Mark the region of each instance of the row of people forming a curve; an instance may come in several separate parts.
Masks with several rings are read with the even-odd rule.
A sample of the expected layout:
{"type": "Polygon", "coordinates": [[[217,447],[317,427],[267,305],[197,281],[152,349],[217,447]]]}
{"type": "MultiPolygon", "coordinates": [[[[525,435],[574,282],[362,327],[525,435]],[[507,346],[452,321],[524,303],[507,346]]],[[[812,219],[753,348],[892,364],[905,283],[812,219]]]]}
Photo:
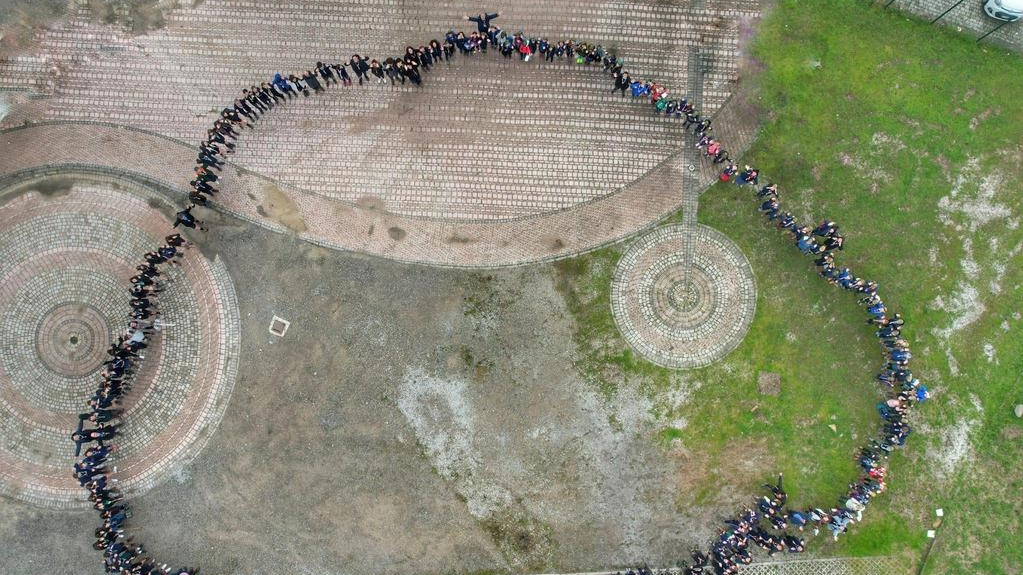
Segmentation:
{"type": "Polygon", "coordinates": [[[122,425],[122,400],[130,391],[146,349],[151,345],[156,345],[162,330],[158,302],[167,282],[167,267],[180,265],[177,261],[192,244],[178,233],[171,233],[164,238],[164,243],[154,250],[145,253],[131,278],[128,291],[131,310],[126,331],[106,350],[110,358],[101,367],[99,385],[88,402],[88,410],[80,415],[77,429],[72,434],[77,460],[73,467],[74,476],[89,493],[88,498],[100,515],[101,525],[95,529],[95,549],[104,551],[105,571],[112,573],[165,573],[169,575],[188,575],[196,571],[187,569],[172,569],[166,565],[157,566],[152,560],[144,557],[144,549],[125,534],[125,527],[130,511],[122,493],[117,489],[117,468],[110,456],[116,449],[115,440],[122,425]]]}
{"type": "MultiPolygon", "coordinates": [[[[886,490],[887,461],[889,453],[904,444],[911,431],[908,418],[911,407],[929,398],[929,391],[912,372],[909,365],[912,354],[906,340],[901,337],[905,321],[900,314],[890,312],[879,294],[877,282],[858,277],[848,267],[837,267],[833,253],[843,249],[845,241],[836,222],[826,220],[813,227],[801,224],[792,214],[781,209],[778,186],[772,183],[759,187],[759,171],[749,166],[739,169],[731,160],[721,173],[721,181],[731,181],[750,190],[761,201],[759,210],[792,240],[794,247],[805,255],[814,256],[819,276],[830,284],[854,293],[867,315],[866,323],[872,326],[885,359],[876,379],[885,385],[886,398],[876,405],[882,420],[881,431],[854,455],[862,473],[833,506],[800,508],[789,506],[781,474],[775,484],[764,484],[770,493],[755,500],[753,505],[726,521],[708,554],[698,550],[691,551],[692,564],[682,562],[682,573],[687,575],[711,571],[718,574],[736,573],[739,565],[752,563],[751,546],[761,547],[770,555],[778,553],[798,553],[805,550],[807,530],[815,537],[825,528],[836,541],[853,524],[861,520],[870,500],[886,490]]],[[[696,146],[705,148],[709,139],[704,134],[696,146]]]]}
{"type": "MultiPolygon", "coordinates": [[[[492,50],[527,63],[536,53],[546,61],[566,58],[581,66],[600,69],[608,76],[611,89],[650,105],[652,112],[680,124],[679,135],[693,133],[699,148],[716,163],[726,163],[720,179],[749,187],[762,199],[760,210],[793,238],[796,248],[815,257],[821,277],[835,285],[858,294],[884,351],[885,365],[877,377],[889,390],[885,401],[877,406],[883,419],[882,431],[855,455],[863,471],[834,506],[799,508],[789,506],[780,475],[775,484],[764,484],[771,491],[726,521],[707,551],[694,549],[682,568],[685,575],[708,572],[726,575],[753,561],[752,549],[759,546],[772,555],[780,552],[799,553],[805,549],[805,537],[826,528],[835,539],[861,518],[869,499],[885,490],[887,454],[904,443],[910,432],[907,416],[912,405],[927,398],[927,391],[909,369],[910,350],[900,335],[904,321],[899,314],[890,314],[879,294],[877,282],[862,279],[834,263],[834,252],[842,249],[844,240],[834,222],[826,221],[811,229],[781,209],[777,185],[770,184],[759,189],[759,171],[748,166],[741,171],[714,135],[710,118],[701,118],[693,103],[654,81],[633,77],[615,53],[597,45],[507,33],[492,24],[498,13],[466,17],[477,24],[475,32],[448,32],[443,43],[434,40],[418,48],[408,47],[404,55],[378,60],[354,54],[346,63],[317,63],[314,68],[295,74],[277,74],[271,80],[243,89],[233,103],[223,109],[199,146],[187,204],[176,216],[173,226],[206,231],[204,223],[191,212],[198,205],[207,206],[217,191],[218,175],[242,131],[255,128],[261,116],[295,98],[325,91],[331,86],[353,86],[352,74],[360,84],[410,81],[419,86],[430,67],[449,62],[457,52],[469,58],[492,50]]],[[[119,401],[129,389],[144,347],[160,332],[156,306],[161,266],[172,265],[188,241],[173,232],[162,247],[146,254],[138,274],[132,277],[130,291],[133,313],[127,333],[110,347],[111,359],[100,374],[103,382],[74,436],[77,449],[94,442],[75,465],[75,473],[102,517],[102,526],[96,530],[96,548],[103,551],[106,571],[126,575],[191,575],[199,570],[172,568],[147,556],[142,545],[134,542],[125,529],[130,510],[116,488],[116,467],[110,458],[120,423],[119,401]]]]}

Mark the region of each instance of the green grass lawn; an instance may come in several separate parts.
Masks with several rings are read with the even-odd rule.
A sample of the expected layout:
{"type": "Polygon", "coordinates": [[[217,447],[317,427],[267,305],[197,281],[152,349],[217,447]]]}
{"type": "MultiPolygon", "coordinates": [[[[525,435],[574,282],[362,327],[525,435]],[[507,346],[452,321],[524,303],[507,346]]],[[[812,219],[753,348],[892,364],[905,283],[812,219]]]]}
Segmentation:
{"type": "MultiPolygon", "coordinates": [[[[1019,227],[1023,204],[1023,59],[938,28],[859,2],[781,0],[766,17],[752,50],[764,71],[754,80],[763,106],[764,128],[745,159],[781,186],[783,207],[809,223],[825,217],[839,222],[848,242],[839,260],[862,276],[878,280],[887,303],[907,317],[915,371],[933,391],[934,398],[917,411],[908,449],[891,458],[891,491],[871,505],[864,522],[836,544],[822,537],[812,550],[835,555],[905,554],[911,562],[921,558],[936,507],[945,509],[945,520],[927,565],[926,573],[1018,573],[1023,567],[1023,422],[1012,415],[1012,405],[1023,402],[1023,231],[1019,227]]],[[[785,471],[792,504],[831,505],[858,473],[851,456],[879,426],[874,406],[882,392],[872,380],[882,357],[853,295],[828,287],[783,236],[764,224],[748,191],[719,183],[701,198],[699,220],[730,235],[748,256],[758,279],[758,313],[743,344],[718,364],[681,374],[657,368],[633,354],[617,333],[608,304],[609,283],[621,246],[557,264],[559,284],[577,320],[582,372],[609,396],[621,385],[637,385],[656,398],[681,385],[701,384],[685,408],[659,413],[665,422],[684,417],[685,431],[663,428],[654,440],[704,453],[705,485],[683,502],[700,504],[729,486],[752,493],[776,471],[785,471]],[[777,398],[758,394],[755,381],[762,371],[781,374],[783,391],[777,398]]]]}

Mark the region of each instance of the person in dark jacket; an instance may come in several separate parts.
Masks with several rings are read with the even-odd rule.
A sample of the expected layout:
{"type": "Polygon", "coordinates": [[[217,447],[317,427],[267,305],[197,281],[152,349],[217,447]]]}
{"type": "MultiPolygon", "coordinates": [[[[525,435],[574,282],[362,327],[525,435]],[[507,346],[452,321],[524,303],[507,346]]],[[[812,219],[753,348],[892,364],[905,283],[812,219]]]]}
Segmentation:
{"type": "Polygon", "coordinates": [[[356,54],[351,57],[349,64],[357,76],[360,85],[362,85],[364,80],[369,80],[367,74],[369,70],[369,65],[364,58],[356,54]]]}
{"type": "MultiPolygon", "coordinates": [[[[117,426],[112,426],[100,425],[99,427],[89,430],[83,430],[81,427],[72,434],[72,439],[76,445],[75,457],[80,455],[82,445],[91,442],[96,442],[101,446],[107,441],[113,438],[117,433],[117,426]]],[[[80,426],[84,421],[79,422],[80,426]]]]}
{"type": "Polygon", "coordinates": [[[348,87],[352,85],[352,81],[350,76],[347,71],[345,63],[341,62],[330,65],[337,74],[343,86],[348,87]]]}
{"type": "Polygon", "coordinates": [[[417,86],[421,86],[422,82],[421,76],[419,72],[414,64],[406,65],[405,73],[408,78],[417,86]]]}
{"type": "Polygon", "coordinates": [[[311,70],[307,70],[306,74],[301,78],[305,83],[312,88],[315,93],[323,92],[324,89],[319,81],[317,74],[311,70]]]}
{"type": "Polygon", "coordinates": [[[301,92],[304,97],[308,97],[310,95],[308,86],[302,79],[292,73],[288,78],[288,81],[297,88],[298,91],[301,92]]]}
{"type": "Polygon", "coordinates": [[[316,69],[322,79],[324,84],[329,86],[332,83],[337,84],[337,80],[331,67],[325,64],[321,61],[316,62],[316,69]]]}
{"type": "Polygon", "coordinates": [[[473,17],[465,16],[465,20],[477,23],[479,33],[486,34],[490,27],[490,22],[500,16],[499,12],[489,14],[485,13],[481,13],[473,17]]]}
{"type": "Polygon", "coordinates": [[[207,228],[204,227],[202,221],[196,219],[191,213],[191,211],[196,205],[191,204],[184,209],[175,214],[175,220],[173,226],[175,229],[180,225],[193,229],[197,227],[201,230],[205,231],[207,228]]]}
{"type": "Polygon", "coordinates": [[[385,83],[385,75],[384,68],[378,60],[374,59],[370,63],[370,70],[377,79],[377,83],[385,83]]]}

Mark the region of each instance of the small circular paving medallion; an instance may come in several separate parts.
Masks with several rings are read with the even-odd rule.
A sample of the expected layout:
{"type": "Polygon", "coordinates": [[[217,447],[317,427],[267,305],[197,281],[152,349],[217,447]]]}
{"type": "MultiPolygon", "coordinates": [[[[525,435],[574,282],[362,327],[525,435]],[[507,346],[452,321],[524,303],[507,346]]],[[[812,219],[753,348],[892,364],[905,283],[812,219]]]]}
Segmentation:
{"type": "MultiPolygon", "coordinates": [[[[125,332],[129,316],[128,284],[143,253],[160,246],[172,223],[154,206],[163,202],[155,192],[130,182],[111,182],[95,176],[68,174],[59,179],[24,182],[0,192],[0,424],[0,493],[42,505],[65,507],[85,505],[85,493],[71,476],[75,447],[70,437],[100,381],[98,373],[109,358],[107,351],[113,339],[125,332]]],[[[117,458],[119,489],[136,495],[168,476],[168,471],[195,455],[213,431],[226,406],[237,370],[238,320],[234,290],[222,263],[187,249],[179,267],[163,266],[164,290],[157,299],[165,327],[149,344],[131,392],[126,397],[117,458]]]]}
{"type": "Polygon", "coordinates": [[[96,372],[107,357],[104,351],[109,342],[109,334],[114,331],[114,327],[109,325],[102,312],[91,305],[75,302],[66,302],[56,306],[40,319],[36,335],[37,354],[45,367],[62,376],[73,377],[86,375],[96,372]]]}
{"type": "Polygon", "coordinates": [[[642,237],[628,249],[617,265],[612,283],[611,300],[613,316],[623,336],[643,357],[660,366],[672,368],[693,368],[707,365],[728,354],[742,341],[754,316],[756,307],[756,285],[750,264],[739,248],[723,234],[711,228],[697,225],[690,233],[681,224],[661,227],[642,237]],[[686,263],[686,255],[691,253],[691,263],[686,263]]]}

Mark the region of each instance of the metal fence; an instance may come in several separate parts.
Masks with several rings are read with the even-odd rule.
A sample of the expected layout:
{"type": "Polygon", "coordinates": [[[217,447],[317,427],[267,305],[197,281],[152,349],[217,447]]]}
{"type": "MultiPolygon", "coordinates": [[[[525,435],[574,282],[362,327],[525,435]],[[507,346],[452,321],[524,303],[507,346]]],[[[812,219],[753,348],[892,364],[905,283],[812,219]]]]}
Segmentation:
{"type": "Polygon", "coordinates": [[[881,5],[886,9],[893,8],[926,19],[933,24],[940,24],[970,35],[978,42],[986,40],[996,42],[1017,51],[1023,51],[1023,20],[1012,23],[992,19],[983,12],[984,0],[870,0],[870,4],[881,5]]]}

